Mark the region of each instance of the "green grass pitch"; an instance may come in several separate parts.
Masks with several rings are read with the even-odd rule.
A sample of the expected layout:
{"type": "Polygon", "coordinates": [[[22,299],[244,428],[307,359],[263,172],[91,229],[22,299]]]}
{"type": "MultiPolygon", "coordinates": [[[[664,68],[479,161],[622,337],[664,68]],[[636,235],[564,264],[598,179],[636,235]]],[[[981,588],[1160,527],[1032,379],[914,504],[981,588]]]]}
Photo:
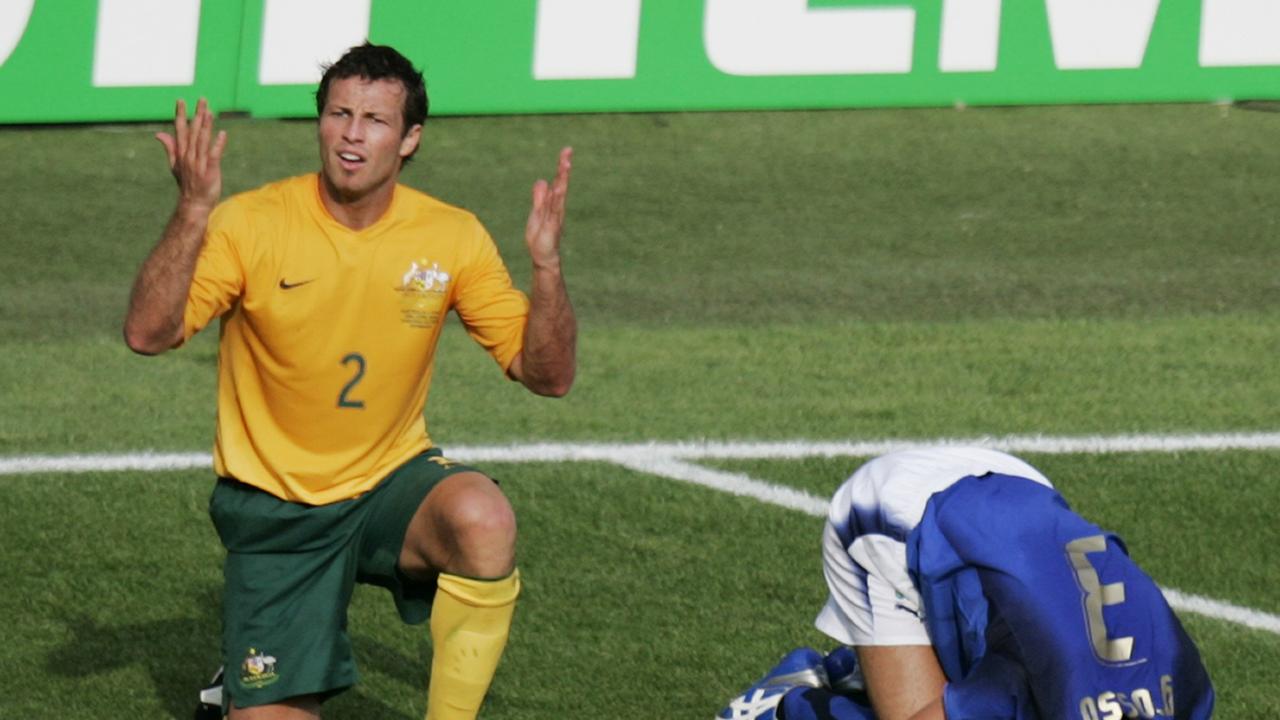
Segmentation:
{"type": "MultiPolygon", "coordinates": [[[[564,442],[855,440],[1033,435],[1072,437],[1280,431],[1280,275],[1277,270],[1280,115],[1224,106],[1185,105],[432,119],[404,181],[478,213],[498,241],[519,284],[529,278],[521,234],[532,180],[550,175],[559,146],[576,147],[564,263],[581,324],[579,383],[563,401],[538,400],[507,381],[455,325],[447,328],[427,414],[434,439],[445,448],[564,442]]],[[[815,516],[601,461],[487,463],[518,509],[526,593],[484,716],[495,720],[629,717],[706,718],[793,645],[824,642],[809,625],[823,598],[815,516]]],[[[0,234],[0,463],[26,455],[208,451],[212,439],[215,332],[159,359],[130,355],[118,329],[133,272],[160,232],[175,195],[152,124],[0,129],[5,216],[0,234]]],[[[207,470],[2,473],[0,719],[91,717],[184,718],[217,659],[221,550],[204,510],[213,481],[207,470]]],[[[1126,538],[1135,557],[1163,585],[1274,618],[1279,613],[1280,449],[1028,454],[1083,513],[1126,538]]],[[[328,717],[421,718],[430,645],[425,629],[402,627],[385,595],[357,591],[350,622],[363,681],[327,707],[328,717]]],[[[1227,620],[1185,612],[1219,691],[1219,717],[1244,720],[1280,717],[1280,635],[1227,620]]],[[[227,193],[317,167],[312,123],[227,119],[227,193]]],[[[694,465],[825,496],[864,458],[697,460],[694,465]]]]}

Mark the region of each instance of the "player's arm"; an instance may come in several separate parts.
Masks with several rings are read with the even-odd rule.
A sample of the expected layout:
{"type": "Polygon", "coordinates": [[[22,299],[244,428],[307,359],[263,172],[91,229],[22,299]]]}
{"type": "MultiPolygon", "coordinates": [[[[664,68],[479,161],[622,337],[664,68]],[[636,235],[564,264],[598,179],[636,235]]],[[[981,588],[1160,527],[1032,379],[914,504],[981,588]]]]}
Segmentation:
{"type": "Polygon", "coordinates": [[[156,135],[166,150],[170,167],[179,187],[178,202],[161,238],[142,265],[134,281],[124,326],[124,338],[130,349],[142,354],[159,354],[182,342],[184,310],[210,215],[221,195],[221,177],[220,162],[226,143],[225,130],[213,136],[213,117],[205,99],[198,102],[194,118],[187,124],[185,101],[177,101],[173,136],[163,132],[156,135]]]}
{"type": "Polygon", "coordinates": [[[897,646],[860,646],[855,648],[866,684],[867,690],[878,720],[945,720],[942,697],[946,679],[932,647],[927,645],[901,645],[897,646]]]}
{"type": "Polygon", "coordinates": [[[573,382],[576,370],[576,318],[569,299],[561,268],[560,241],[564,220],[571,165],[572,148],[564,148],[560,154],[557,173],[551,184],[541,179],[533,186],[533,202],[526,228],[526,241],[533,265],[533,271],[529,313],[522,350],[513,360],[507,372],[536,394],[558,397],[567,394],[573,382]]]}

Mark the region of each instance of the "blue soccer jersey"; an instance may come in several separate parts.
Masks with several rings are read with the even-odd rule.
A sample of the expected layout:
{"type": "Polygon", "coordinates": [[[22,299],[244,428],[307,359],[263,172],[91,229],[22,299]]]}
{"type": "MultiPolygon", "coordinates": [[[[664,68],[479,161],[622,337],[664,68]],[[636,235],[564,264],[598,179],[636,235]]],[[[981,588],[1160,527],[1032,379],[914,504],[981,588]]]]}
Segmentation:
{"type": "Polygon", "coordinates": [[[1119,720],[1123,718],[1210,718],[1215,697],[1198,653],[1154,582],[1130,559],[1120,539],[1078,516],[1055,490],[1024,478],[992,474],[962,479],[930,498],[921,521],[907,539],[908,568],[920,594],[930,638],[949,682],[943,698],[948,720],[975,718],[1079,718],[1083,720],[1119,720]]]}
{"type": "MultiPolygon", "coordinates": [[[[943,699],[947,720],[1120,720],[1124,718],[1209,718],[1215,697],[1198,653],[1154,582],[1129,557],[1121,540],[1076,515],[1041,472],[1014,456],[981,448],[937,447],[900,451],[876,458],[859,468],[833,496],[823,539],[823,564],[830,595],[815,624],[833,639],[850,646],[933,645],[947,680],[943,699]]],[[[833,705],[813,717],[863,718],[867,715],[837,712],[833,705]]]]}

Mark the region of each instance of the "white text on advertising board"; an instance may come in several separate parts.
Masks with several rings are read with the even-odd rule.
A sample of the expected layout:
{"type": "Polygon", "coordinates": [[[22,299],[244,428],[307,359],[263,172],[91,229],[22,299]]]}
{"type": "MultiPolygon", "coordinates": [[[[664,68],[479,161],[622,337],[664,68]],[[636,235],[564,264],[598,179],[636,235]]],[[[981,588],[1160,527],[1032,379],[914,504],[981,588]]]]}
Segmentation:
{"type": "MultiPolygon", "coordinates": [[[[714,67],[731,76],[777,76],[910,73],[916,30],[916,11],[910,5],[885,2],[882,6],[859,8],[810,8],[807,0],[705,0],[702,35],[707,56],[714,67]]],[[[538,4],[534,66],[534,78],[547,80],[626,78],[635,76],[643,0],[540,0],[538,4]]],[[[1045,0],[1055,64],[1061,70],[1129,69],[1141,67],[1161,0],[1045,0]]],[[[1280,65],[1280,3],[1275,0],[1202,0],[1198,58],[1202,67],[1280,65]]],[[[1001,0],[943,0],[938,68],[944,72],[992,72],[999,66],[1001,0]]]]}
{"type": "MultiPolygon", "coordinates": [[[[913,6],[888,1],[877,7],[811,8],[807,0],[705,0],[702,15],[702,45],[712,66],[730,76],[768,76],[900,74],[911,73],[918,15],[913,6]]],[[[99,0],[94,39],[93,85],[99,87],[183,86],[194,83],[201,0],[99,0]]],[[[636,73],[644,0],[538,0],[531,74],[536,80],[632,78],[636,73]]],[[[265,0],[257,80],[262,85],[310,84],[318,80],[319,66],[368,36],[373,0],[265,0]]],[[[1045,0],[1054,63],[1061,70],[1131,69],[1141,67],[1162,0],[1045,0]]],[[[1280,66],[1280,3],[1275,0],[1202,0],[1197,56],[1201,67],[1280,66]]],[[[1000,65],[1000,21],[1004,0],[943,0],[937,66],[942,72],[994,72],[1000,65]]],[[[2,67],[23,40],[37,0],[5,0],[0,3],[0,63],[2,67]]]]}

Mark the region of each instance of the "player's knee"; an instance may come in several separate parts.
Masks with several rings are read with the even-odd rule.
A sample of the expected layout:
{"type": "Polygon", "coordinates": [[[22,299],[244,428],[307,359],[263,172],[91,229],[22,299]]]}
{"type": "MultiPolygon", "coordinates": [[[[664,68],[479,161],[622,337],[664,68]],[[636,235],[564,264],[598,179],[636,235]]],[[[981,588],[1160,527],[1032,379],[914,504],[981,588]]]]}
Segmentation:
{"type": "Polygon", "coordinates": [[[509,566],[513,557],[517,530],[514,510],[503,494],[495,489],[475,490],[459,494],[446,510],[446,521],[460,555],[464,558],[509,566]]]}
{"type": "Polygon", "coordinates": [[[514,511],[505,497],[500,494],[475,494],[465,498],[455,506],[451,523],[460,535],[476,538],[483,541],[498,541],[507,540],[514,541],[516,526],[514,511]]]}

